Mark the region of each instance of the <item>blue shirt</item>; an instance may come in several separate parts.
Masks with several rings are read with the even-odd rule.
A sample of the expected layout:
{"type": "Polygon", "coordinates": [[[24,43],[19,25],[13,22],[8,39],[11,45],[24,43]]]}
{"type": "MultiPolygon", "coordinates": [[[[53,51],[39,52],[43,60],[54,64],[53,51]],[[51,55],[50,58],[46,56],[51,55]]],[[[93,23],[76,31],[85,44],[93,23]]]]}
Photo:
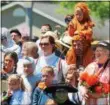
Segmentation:
{"type": "Polygon", "coordinates": [[[52,94],[48,94],[48,96],[45,92],[44,94],[44,91],[37,87],[34,92],[33,95],[32,105],[45,105],[45,103],[46,103],[48,99],[52,99],[52,94]]]}
{"type": "Polygon", "coordinates": [[[29,105],[31,101],[30,96],[28,95],[29,94],[21,90],[16,90],[18,91],[14,91],[9,103],[9,105],[25,105],[23,104],[27,105],[25,104],[29,105]]]}

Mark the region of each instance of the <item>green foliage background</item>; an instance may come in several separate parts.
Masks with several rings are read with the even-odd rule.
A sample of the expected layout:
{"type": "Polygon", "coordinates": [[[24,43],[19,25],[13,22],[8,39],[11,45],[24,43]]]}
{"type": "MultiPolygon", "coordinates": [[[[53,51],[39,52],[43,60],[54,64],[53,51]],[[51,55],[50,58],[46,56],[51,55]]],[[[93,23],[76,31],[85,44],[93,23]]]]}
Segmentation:
{"type": "MultiPolygon", "coordinates": [[[[99,19],[99,21],[103,26],[104,24],[104,22],[105,20],[110,18],[110,1],[86,1],[87,4],[90,9],[90,13],[95,19],[96,17],[98,21],[99,19]]],[[[75,4],[79,2],[80,1],[71,1],[65,0],[67,1],[62,1],[58,2],[60,3],[60,8],[57,9],[57,12],[67,15],[65,14],[73,14],[74,12],[74,8],[75,4]]]]}

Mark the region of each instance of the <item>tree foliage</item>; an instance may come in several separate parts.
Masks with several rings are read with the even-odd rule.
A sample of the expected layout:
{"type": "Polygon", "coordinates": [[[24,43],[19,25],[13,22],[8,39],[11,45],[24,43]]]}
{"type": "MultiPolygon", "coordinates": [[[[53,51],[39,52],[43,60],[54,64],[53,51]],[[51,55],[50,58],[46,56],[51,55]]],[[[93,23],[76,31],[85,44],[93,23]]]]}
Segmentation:
{"type": "MultiPolygon", "coordinates": [[[[108,1],[88,1],[86,2],[89,8],[90,8],[90,12],[92,16],[96,18],[103,23],[105,23],[103,22],[107,19],[109,19],[110,13],[110,2],[108,1]]],[[[80,1],[63,1],[61,2],[60,3],[60,7],[57,11],[61,13],[67,15],[65,14],[70,14],[74,13],[74,8],[75,4],[79,2],[80,1]]]]}

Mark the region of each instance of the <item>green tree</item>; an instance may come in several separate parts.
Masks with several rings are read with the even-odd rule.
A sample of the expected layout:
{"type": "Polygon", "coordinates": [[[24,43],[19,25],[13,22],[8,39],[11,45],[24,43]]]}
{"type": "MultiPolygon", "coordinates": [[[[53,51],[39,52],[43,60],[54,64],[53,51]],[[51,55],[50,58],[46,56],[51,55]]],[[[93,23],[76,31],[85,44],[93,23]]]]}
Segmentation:
{"type": "MultiPolygon", "coordinates": [[[[89,8],[90,8],[90,12],[93,17],[98,19],[101,24],[104,25],[104,21],[107,19],[109,19],[110,13],[110,1],[88,1],[86,2],[89,8]]],[[[57,12],[61,13],[67,15],[65,14],[70,14],[74,13],[74,8],[75,4],[79,2],[80,1],[63,1],[61,2],[60,3],[60,7],[58,10],[57,8],[57,12]]]]}

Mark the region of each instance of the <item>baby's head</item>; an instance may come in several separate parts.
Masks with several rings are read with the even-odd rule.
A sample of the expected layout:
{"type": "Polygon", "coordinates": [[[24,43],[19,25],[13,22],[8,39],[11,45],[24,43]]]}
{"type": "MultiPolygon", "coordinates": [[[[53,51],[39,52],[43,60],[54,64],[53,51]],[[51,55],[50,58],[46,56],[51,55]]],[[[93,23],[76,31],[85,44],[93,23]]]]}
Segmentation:
{"type": "Polygon", "coordinates": [[[12,90],[10,91],[15,91],[20,89],[25,90],[25,89],[22,78],[17,74],[13,74],[9,76],[8,79],[8,89],[12,90]]]}
{"type": "Polygon", "coordinates": [[[23,60],[24,73],[25,75],[29,75],[33,74],[33,73],[35,69],[35,63],[33,58],[29,57],[24,57],[23,60]]]}

